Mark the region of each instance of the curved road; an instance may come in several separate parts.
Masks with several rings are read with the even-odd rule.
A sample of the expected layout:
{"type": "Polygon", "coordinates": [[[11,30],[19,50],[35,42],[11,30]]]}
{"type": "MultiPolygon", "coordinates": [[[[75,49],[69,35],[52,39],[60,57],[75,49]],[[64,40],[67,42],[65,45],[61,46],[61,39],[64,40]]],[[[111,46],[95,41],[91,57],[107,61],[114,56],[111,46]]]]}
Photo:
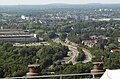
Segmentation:
{"type": "Polygon", "coordinates": [[[67,47],[68,45],[69,50],[71,51],[72,55],[70,60],[66,61],[66,63],[72,62],[73,64],[73,65],[79,62],[76,62],[76,58],[77,58],[79,53],[77,49],[78,48],[70,45],[65,44],[67,47]]]}
{"type": "MultiPolygon", "coordinates": [[[[68,46],[69,49],[72,54],[70,57],[72,57],[70,59],[66,59],[64,60],[66,64],[67,63],[72,62],[73,64],[73,65],[79,62],[76,61],[77,56],[78,58],[79,51],[77,49],[77,44],[75,44],[71,42],[72,44],[72,45],[68,43],[71,41],[67,40],[66,41],[68,42],[65,43],[63,42],[58,38],[52,40],[57,43],[61,43],[63,45],[68,46]]],[[[82,60],[82,63],[86,63],[90,61],[91,61],[92,57],[90,53],[88,53],[90,52],[86,50],[88,49],[83,49],[84,55],[85,53],[85,58],[83,62],[82,60]]]]}
{"type": "Polygon", "coordinates": [[[85,56],[85,60],[82,61],[82,63],[86,63],[91,61],[92,60],[92,56],[89,51],[90,50],[88,50],[84,48],[81,50],[84,52],[85,56]]]}

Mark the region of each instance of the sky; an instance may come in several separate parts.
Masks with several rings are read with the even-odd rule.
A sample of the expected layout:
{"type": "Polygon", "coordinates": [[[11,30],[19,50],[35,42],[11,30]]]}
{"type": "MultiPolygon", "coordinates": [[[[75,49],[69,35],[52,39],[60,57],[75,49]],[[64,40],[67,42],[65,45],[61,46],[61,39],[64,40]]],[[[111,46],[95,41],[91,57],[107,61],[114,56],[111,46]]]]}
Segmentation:
{"type": "Polygon", "coordinates": [[[74,4],[83,4],[94,3],[98,3],[109,4],[113,4],[111,3],[115,4],[120,3],[120,0],[0,0],[0,5],[41,5],[55,3],[61,3],[74,4]]]}

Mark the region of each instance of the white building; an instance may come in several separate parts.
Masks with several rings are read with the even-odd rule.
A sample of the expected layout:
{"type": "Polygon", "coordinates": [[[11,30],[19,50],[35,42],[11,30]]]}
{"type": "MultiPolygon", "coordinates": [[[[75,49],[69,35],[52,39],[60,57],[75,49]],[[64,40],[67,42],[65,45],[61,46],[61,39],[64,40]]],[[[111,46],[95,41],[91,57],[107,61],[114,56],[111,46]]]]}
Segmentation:
{"type": "Polygon", "coordinates": [[[21,15],[21,19],[25,19],[27,18],[23,15],[21,15]]]}

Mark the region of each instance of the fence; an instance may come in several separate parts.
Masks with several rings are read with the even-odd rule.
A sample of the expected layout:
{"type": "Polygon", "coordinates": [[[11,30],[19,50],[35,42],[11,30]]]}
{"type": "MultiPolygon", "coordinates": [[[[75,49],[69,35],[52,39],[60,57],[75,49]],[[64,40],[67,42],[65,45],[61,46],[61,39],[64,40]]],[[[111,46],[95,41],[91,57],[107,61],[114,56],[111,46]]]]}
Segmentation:
{"type": "MultiPolygon", "coordinates": [[[[49,75],[35,76],[30,76],[16,77],[4,78],[0,78],[1,79],[22,79],[35,78],[40,78],[44,79],[49,78],[56,78],[63,79],[63,77],[68,77],[81,76],[91,76],[91,78],[90,77],[88,78],[84,78],[86,79],[98,79],[100,78],[95,78],[96,75],[101,75],[105,72],[102,72],[98,73],[88,73],[74,74],[68,74],[54,75],[49,75]]],[[[72,78],[75,79],[79,79],[77,78],[72,78]]]]}

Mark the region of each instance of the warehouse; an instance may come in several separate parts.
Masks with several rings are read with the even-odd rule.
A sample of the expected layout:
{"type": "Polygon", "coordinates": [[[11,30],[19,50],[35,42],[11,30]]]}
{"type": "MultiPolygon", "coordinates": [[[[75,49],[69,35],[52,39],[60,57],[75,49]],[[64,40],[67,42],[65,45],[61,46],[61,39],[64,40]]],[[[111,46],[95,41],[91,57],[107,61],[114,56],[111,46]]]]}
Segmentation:
{"type": "Polygon", "coordinates": [[[29,31],[21,30],[17,30],[13,29],[15,30],[7,29],[3,29],[5,30],[0,30],[0,42],[19,42],[17,43],[25,42],[29,42],[27,43],[32,42],[39,42],[42,40],[39,39],[39,35],[35,34],[30,34],[29,31]]]}

